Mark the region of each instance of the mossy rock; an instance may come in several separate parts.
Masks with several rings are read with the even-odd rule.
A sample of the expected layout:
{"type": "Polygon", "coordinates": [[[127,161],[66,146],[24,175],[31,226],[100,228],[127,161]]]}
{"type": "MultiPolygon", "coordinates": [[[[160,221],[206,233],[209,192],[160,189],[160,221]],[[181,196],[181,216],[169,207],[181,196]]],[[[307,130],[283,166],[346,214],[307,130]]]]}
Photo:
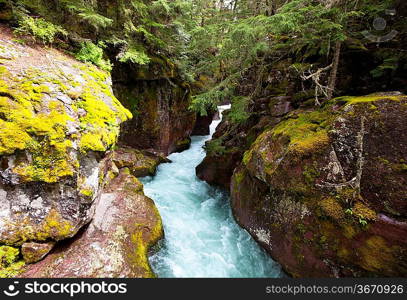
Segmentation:
{"type": "Polygon", "coordinates": [[[232,208],[238,222],[252,234],[291,275],[300,277],[355,276],[407,276],[407,268],[405,264],[407,244],[406,224],[403,220],[407,217],[407,205],[405,199],[407,181],[401,166],[407,159],[404,145],[407,140],[405,121],[407,117],[407,97],[398,93],[377,93],[369,95],[354,97],[341,97],[325,103],[320,108],[301,108],[292,112],[275,125],[265,129],[244,155],[241,165],[235,170],[231,185],[232,208]],[[259,232],[269,232],[269,239],[262,242],[259,232]]]}
{"type": "Polygon", "coordinates": [[[34,47],[17,43],[7,30],[1,37],[1,53],[12,53],[12,58],[2,61],[0,67],[0,173],[2,179],[0,183],[0,205],[2,212],[0,219],[0,243],[19,246],[26,242],[58,241],[75,235],[79,229],[90,221],[92,214],[90,210],[92,203],[99,195],[103,176],[104,153],[112,148],[117,143],[121,123],[132,117],[131,113],[121,105],[112,92],[110,75],[91,65],[81,63],[57,50],[34,47]]]}
{"type": "Polygon", "coordinates": [[[57,245],[55,250],[35,265],[26,265],[20,277],[66,277],[70,278],[74,277],[121,278],[146,278],[155,277],[148,260],[148,252],[163,236],[163,226],[159,213],[152,200],[143,194],[143,186],[130,172],[127,168],[123,168],[117,177],[111,180],[105,187],[100,198],[94,217],[84,233],[73,238],[70,243],[57,245]]]}

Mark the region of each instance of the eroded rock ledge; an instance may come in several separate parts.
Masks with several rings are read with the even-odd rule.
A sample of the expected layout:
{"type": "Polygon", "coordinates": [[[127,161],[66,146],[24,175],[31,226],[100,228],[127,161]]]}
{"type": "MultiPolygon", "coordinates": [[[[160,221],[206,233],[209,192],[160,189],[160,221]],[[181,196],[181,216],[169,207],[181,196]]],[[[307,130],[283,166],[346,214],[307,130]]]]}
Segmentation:
{"type": "Polygon", "coordinates": [[[147,258],[149,248],[162,238],[163,234],[161,219],[153,201],[144,195],[142,184],[130,172],[129,168],[123,168],[119,173],[104,189],[99,200],[95,204],[95,213],[91,222],[87,228],[73,239],[60,245],[43,260],[36,264],[28,266],[20,276],[27,277],[109,277],[115,278],[120,277],[154,277],[147,258]]]}

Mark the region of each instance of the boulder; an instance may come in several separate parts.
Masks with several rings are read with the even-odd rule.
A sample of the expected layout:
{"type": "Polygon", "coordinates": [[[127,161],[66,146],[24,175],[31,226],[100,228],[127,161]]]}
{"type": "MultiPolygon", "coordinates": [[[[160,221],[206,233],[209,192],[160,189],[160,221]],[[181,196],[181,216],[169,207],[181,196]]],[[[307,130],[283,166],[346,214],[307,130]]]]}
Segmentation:
{"type": "Polygon", "coordinates": [[[170,160],[161,155],[152,153],[147,151],[143,151],[130,148],[123,147],[114,151],[112,155],[112,160],[117,168],[128,168],[133,176],[138,177],[152,176],[155,175],[158,165],[162,163],[166,163],[170,162],[170,160]]]}
{"type": "Polygon", "coordinates": [[[121,123],[131,117],[131,113],[122,106],[112,93],[110,76],[92,65],[84,64],[56,50],[20,44],[14,41],[12,34],[7,28],[1,26],[0,35],[0,123],[0,245],[5,245],[19,247],[25,243],[32,242],[38,243],[62,240],[75,235],[81,227],[91,220],[93,213],[91,209],[93,202],[99,198],[104,175],[104,154],[117,142],[121,123]]]}
{"type": "Polygon", "coordinates": [[[304,109],[293,111],[277,124],[266,128],[245,153],[241,164],[235,169],[231,184],[232,208],[237,221],[252,234],[255,238],[282,266],[286,272],[295,277],[345,277],[380,276],[407,277],[407,201],[406,196],[407,129],[405,123],[407,116],[407,97],[396,92],[358,97],[342,97],[326,103],[319,109],[304,109]]]}
{"type": "Polygon", "coordinates": [[[35,263],[41,260],[42,259],[51,251],[55,244],[55,242],[42,243],[28,242],[22,245],[21,249],[21,253],[25,262],[28,263],[35,263]]]}
{"type": "Polygon", "coordinates": [[[228,112],[226,110],[222,121],[217,128],[212,140],[208,141],[205,146],[206,151],[206,155],[204,159],[196,168],[196,173],[197,177],[213,185],[219,186],[225,189],[229,190],[233,171],[242,160],[244,152],[249,149],[250,145],[263,130],[266,125],[273,124],[279,119],[273,119],[268,115],[254,114],[245,122],[240,124],[236,124],[231,121],[228,116],[228,112]]]}
{"type": "Polygon", "coordinates": [[[196,118],[195,126],[192,132],[192,135],[205,136],[210,134],[210,125],[214,119],[214,118],[217,114],[217,112],[213,111],[209,111],[206,116],[201,116],[203,115],[198,114],[196,118]]]}
{"type": "Polygon", "coordinates": [[[97,278],[115,278],[154,277],[148,261],[148,251],[163,235],[163,229],[161,219],[153,201],[144,195],[142,184],[130,173],[129,169],[125,168],[120,171],[119,175],[115,178],[105,187],[101,196],[95,203],[95,214],[89,226],[71,240],[61,243],[44,259],[36,264],[28,265],[19,276],[32,278],[45,277],[57,278],[66,277],[84,278],[88,277],[97,278]]]}

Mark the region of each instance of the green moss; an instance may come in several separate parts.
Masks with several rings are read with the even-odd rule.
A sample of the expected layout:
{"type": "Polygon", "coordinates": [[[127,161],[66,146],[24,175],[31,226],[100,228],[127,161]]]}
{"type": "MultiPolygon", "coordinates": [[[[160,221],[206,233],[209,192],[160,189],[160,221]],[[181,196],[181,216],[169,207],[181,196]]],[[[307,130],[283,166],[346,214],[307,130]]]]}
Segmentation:
{"type": "Polygon", "coordinates": [[[0,128],[2,129],[0,135],[0,155],[11,154],[18,150],[28,150],[32,155],[32,163],[25,162],[17,166],[13,171],[17,174],[21,175],[26,181],[36,181],[55,182],[60,177],[71,175],[73,174],[73,165],[68,164],[71,160],[67,153],[67,149],[71,146],[71,141],[67,139],[65,131],[67,121],[72,121],[71,117],[68,116],[62,104],[57,101],[47,101],[43,100],[44,94],[49,93],[49,88],[41,82],[44,81],[36,78],[41,75],[30,70],[27,74],[28,78],[19,79],[12,77],[8,71],[4,74],[8,81],[0,81],[0,91],[8,97],[0,97],[0,128]],[[48,150],[46,158],[44,155],[44,150],[48,150]],[[34,113],[37,111],[42,111],[39,113],[34,113]]]}
{"type": "Polygon", "coordinates": [[[383,100],[400,101],[407,98],[406,96],[382,96],[373,94],[371,95],[354,97],[352,96],[348,96],[340,97],[333,100],[336,101],[344,101],[348,103],[346,104],[352,104],[363,103],[379,101],[383,100]]]}
{"type": "Polygon", "coordinates": [[[158,217],[156,222],[150,233],[148,240],[146,242],[146,236],[145,238],[141,229],[146,226],[142,224],[138,225],[139,229],[135,233],[131,235],[131,240],[134,247],[134,252],[129,255],[129,257],[134,265],[143,270],[143,277],[155,277],[148,260],[148,250],[162,238],[163,233],[163,229],[161,219],[158,214],[158,211],[155,207],[154,209],[158,217]]]}
{"type": "Polygon", "coordinates": [[[337,200],[331,197],[330,197],[323,199],[320,203],[320,205],[325,214],[338,221],[342,220],[345,216],[344,211],[342,207],[337,201],[337,200]]]}
{"type": "Polygon", "coordinates": [[[289,150],[299,154],[305,154],[325,146],[329,143],[328,131],[330,128],[330,122],[333,118],[333,112],[329,112],[327,108],[314,111],[304,112],[296,116],[296,118],[290,118],[278,124],[272,131],[274,137],[281,136],[285,136],[289,138],[289,150]]]}
{"type": "Polygon", "coordinates": [[[223,142],[222,139],[214,139],[206,143],[205,148],[206,151],[208,155],[217,156],[221,156],[225,154],[227,150],[225,146],[223,146],[223,142]]]}
{"type": "Polygon", "coordinates": [[[362,219],[367,220],[373,221],[376,220],[377,215],[376,212],[361,202],[359,201],[355,203],[352,210],[354,215],[362,219]]]}
{"type": "Polygon", "coordinates": [[[33,224],[32,220],[28,218],[29,217],[19,220],[18,226],[14,235],[15,239],[11,242],[16,245],[21,245],[27,241],[38,241],[59,240],[65,238],[70,237],[76,232],[77,228],[68,221],[61,216],[55,209],[51,209],[47,216],[38,224],[33,224]]]}
{"type": "Polygon", "coordinates": [[[191,142],[192,141],[188,138],[187,138],[177,141],[176,145],[179,146],[185,146],[190,144],[191,142]]]}
{"type": "Polygon", "coordinates": [[[314,185],[315,183],[315,179],[320,175],[316,168],[306,165],[304,168],[303,174],[305,181],[308,185],[314,185]]]}
{"type": "Polygon", "coordinates": [[[240,170],[240,171],[234,173],[234,179],[237,185],[240,185],[243,180],[244,180],[245,176],[245,172],[244,170],[240,170]]]}
{"type": "Polygon", "coordinates": [[[391,166],[393,170],[397,172],[401,172],[406,173],[407,171],[407,164],[403,163],[399,163],[401,164],[394,164],[391,166]]]}
{"type": "Polygon", "coordinates": [[[23,76],[13,76],[3,65],[0,70],[0,155],[9,155],[18,150],[26,150],[31,156],[29,161],[21,160],[12,171],[17,174],[26,182],[35,181],[41,181],[50,183],[57,182],[60,178],[73,175],[79,166],[78,159],[69,154],[76,139],[80,138],[79,144],[80,150],[84,153],[88,151],[105,151],[116,143],[119,132],[119,124],[132,117],[131,113],[124,108],[114,96],[107,82],[109,78],[108,73],[98,70],[95,66],[78,65],[78,71],[87,80],[84,91],[73,97],[75,101],[71,108],[77,112],[80,107],[86,112],[80,116],[80,133],[68,137],[67,122],[76,122],[69,116],[65,107],[59,100],[49,100],[50,88],[59,90],[63,93],[68,93],[69,88],[77,85],[78,83],[68,78],[70,74],[63,74],[60,69],[51,74],[45,74],[37,69],[26,69],[23,76]],[[110,106],[100,99],[107,96],[112,100],[110,106]],[[59,78],[65,78],[71,80],[63,83],[59,78]]]}
{"type": "Polygon", "coordinates": [[[251,159],[252,157],[252,150],[249,150],[245,152],[243,156],[243,160],[242,161],[244,165],[247,165],[251,159]]]}
{"type": "Polygon", "coordinates": [[[396,256],[397,251],[388,245],[386,241],[380,236],[372,236],[366,240],[365,244],[357,249],[360,259],[360,263],[363,268],[369,271],[376,272],[382,272],[386,271],[386,273],[391,274],[394,268],[393,263],[398,260],[396,256]]]}
{"type": "Polygon", "coordinates": [[[108,73],[102,71],[93,66],[81,65],[77,67],[87,75],[87,87],[79,97],[79,100],[74,104],[75,109],[81,108],[85,110],[86,114],[80,118],[81,127],[84,131],[80,141],[80,148],[82,152],[86,152],[90,150],[97,151],[105,151],[116,143],[119,133],[119,126],[120,122],[132,118],[132,114],[128,110],[124,108],[112,93],[108,85],[105,83],[108,78],[108,73]],[[112,107],[100,100],[99,95],[102,94],[108,95],[112,99],[112,107]]]}

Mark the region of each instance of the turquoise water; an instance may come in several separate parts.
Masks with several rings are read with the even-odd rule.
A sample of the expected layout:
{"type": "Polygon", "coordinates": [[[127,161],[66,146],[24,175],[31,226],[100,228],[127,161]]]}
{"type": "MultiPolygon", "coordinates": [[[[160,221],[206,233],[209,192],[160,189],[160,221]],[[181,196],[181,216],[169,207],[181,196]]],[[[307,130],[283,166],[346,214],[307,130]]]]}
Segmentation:
{"type": "MultiPolygon", "coordinates": [[[[205,153],[202,147],[206,140],[210,139],[210,135],[192,137],[192,144],[190,149],[181,153],[176,153],[168,156],[172,160],[172,164],[163,164],[159,166],[156,176],[143,178],[145,194],[154,200],[159,210],[163,220],[165,236],[162,246],[158,252],[150,257],[150,262],[155,273],[160,277],[198,277],[202,278],[213,277],[231,278],[236,277],[282,277],[280,267],[257,244],[247,232],[236,224],[232,215],[229,203],[229,196],[224,192],[210,186],[196,177],[194,168],[203,160],[205,153]]],[[[211,126],[211,134],[212,134],[220,121],[214,121],[211,126]]]]}

